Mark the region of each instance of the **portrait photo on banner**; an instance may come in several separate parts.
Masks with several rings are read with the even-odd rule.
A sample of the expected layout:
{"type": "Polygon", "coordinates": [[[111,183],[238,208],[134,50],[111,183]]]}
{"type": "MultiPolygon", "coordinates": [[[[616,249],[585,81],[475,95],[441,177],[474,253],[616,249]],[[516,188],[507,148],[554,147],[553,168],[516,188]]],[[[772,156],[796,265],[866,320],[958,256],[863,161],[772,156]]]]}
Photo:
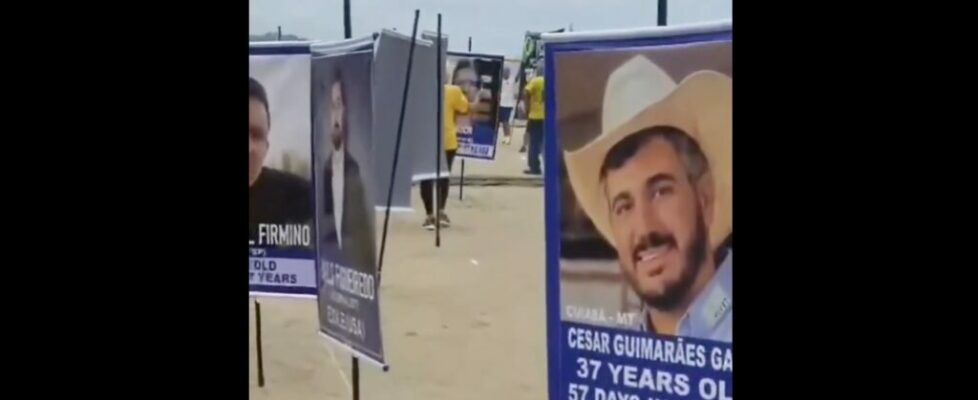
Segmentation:
{"type": "Polygon", "coordinates": [[[503,64],[503,57],[493,58],[449,53],[446,65],[449,83],[460,87],[468,99],[476,103],[474,108],[466,115],[456,116],[457,134],[459,145],[459,156],[486,159],[492,159],[495,155],[495,144],[497,135],[500,91],[502,87],[501,77],[503,64]]]}
{"type": "Polygon", "coordinates": [[[374,195],[372,144],[372,50],[314,57],[312,64],[312,102],[316,176],[319,273],[318,300],[320,333],[379,363],[384,362],[379,311],[374,195]]]}
{"type": "Polygon", "coordinates": [[[369,153],[372,137],[371,87],[370,78],[371,58],[369,52],[358,53],[314,58],[313,63],[313,131],[316,148],[317,187],[317,208],[319,216],[319,241],[323,254],[330,254],[343,258],[330,260],[371,274],[375,268],[374,207],[372,188],[372,159],[369,153]],[[339,255],[333,254],[328,250],[342,250],[339,255]]]}
{"type": "Polygon", "coordinates": [[[555,53],[553,61],[555,131],[559,142],[560,254],[560,320],[665,335],[672,335],[732,343],[732,41],[715,41],[555,53]]]}
{"type": "Polygon", "coordinates": [[[308,56],[280,55],[250,56],[249,102],[249,238],[251,246],[266,249],[297,250],[311,253],[314,249],[313,226],[313,205],[309,111],[310,101],[308,94],[310,69],[308,56]]]}

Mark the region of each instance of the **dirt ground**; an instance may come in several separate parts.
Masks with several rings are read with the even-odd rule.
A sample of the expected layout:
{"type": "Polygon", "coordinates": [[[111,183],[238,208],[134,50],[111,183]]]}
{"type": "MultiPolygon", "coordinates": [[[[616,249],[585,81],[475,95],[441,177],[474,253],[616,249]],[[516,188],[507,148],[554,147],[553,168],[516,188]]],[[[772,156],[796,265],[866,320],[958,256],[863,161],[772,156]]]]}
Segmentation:
{"type": "MultiPolygon", "coordinates": [[[[423,214],[416,188],[414,195],[416,214],[392,214],[380,292],[384,345],[390,370],[386,373],[361,360],[361,398],[366,400],[395,399],[546,399],[544,207],[542,187],[490,187],[465,187],[465,200],[459,202],[457,187],[452,188],[447,209],[454,226],[442,231],[441,248],[434,247],[434,233],[421,229],[423,214]]],[[[250,394],[252,399],[351,399],[349,354],[317,335],[317,306],[313,300],[261,298],[266,386],[257,387],[254,321],[250,332],[252,341],[250,394]]],[[[506,169],[497,173],[522,174],[516,134],[513,146],[500,146],[500,163],[482,164],[475,168],[506,169]]]]}

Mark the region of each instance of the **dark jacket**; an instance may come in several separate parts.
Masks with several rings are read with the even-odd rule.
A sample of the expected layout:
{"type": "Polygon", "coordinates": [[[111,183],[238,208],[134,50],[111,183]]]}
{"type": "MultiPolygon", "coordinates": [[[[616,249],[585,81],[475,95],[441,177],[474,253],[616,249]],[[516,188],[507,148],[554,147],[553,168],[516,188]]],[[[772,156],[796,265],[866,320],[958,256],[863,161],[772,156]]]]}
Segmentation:
{"type": "MultiPolygon", "coordinates": [[[[376,269],[374,206],[367,193],[358,165],[349,152],[345,153],[344,173],[343,214],[341,230],[342,240],[340,252],[344,260],[330,260],[340,262],[340,264],[366,273],[374,273],[376,269]]],[[[320,223],[320,230],[324,233],[321,245],[335,249],[338,244],[335,226],[331,160],[327,160],[322,181],[322,190],[324,201],[324,215],[320,223]]],[[[321,254],[329,254],[328,251],[321,254]]]]}
{"type": "Polygon", "coordinates": [[[313,211],[312,194],[309,182],[301,177],[285,172],[265,167],[260,174],[258,179],[249,189],[249,225],[250,239],[258,245],[258,224],[305,224],[312,228],[312,219],[313,211]]]}

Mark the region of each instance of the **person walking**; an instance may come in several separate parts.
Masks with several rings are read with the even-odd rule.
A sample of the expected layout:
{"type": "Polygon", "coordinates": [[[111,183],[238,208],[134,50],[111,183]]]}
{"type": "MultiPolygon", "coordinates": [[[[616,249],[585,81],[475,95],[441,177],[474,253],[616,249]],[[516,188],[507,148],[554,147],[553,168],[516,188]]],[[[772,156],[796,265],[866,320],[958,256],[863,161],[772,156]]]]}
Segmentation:
{"type": "Polygon", "coordinates": [[[510,65],[504,65],[502,75],[502,79],[500,97],[499,122],[503,130],[503,136],[502,143],[508,146],[511,142],[511,119],[513,111],[516,105],[517,95],[516,83],[510,65]]]}
{"type": "MultiPolygon", "coordinates": [[[[478,92],[470,97],[460,86],[452,84],[444,84],[443,118],[443,144],[449,175],[456,152],[458,148],[456,118],[468,115],[478,101],[478,92]]],[[[450,220],[444,210],[449,188],[449,176],[438,179],[428,179],[420,182],[421,195],[427,217],[423,223],[423,227],[428,230],[434,230],[437,223],[446,228],[450,226],[450,220]],[[437,192],[437,217],[435,213],[434,197],[433,192],[437,192]]]]}
{"type": "Polygon", "coordinates": [[[536,75],[527,84],[524,90],[524,103],[528,105],[528,113],[527,118],[526,133],[529,137],[529,147],[527,156],[528,169],[524,171],[525,174],[534,175],[542,175],[541,163],[541,159],[544,134],[544,120],[545,116],[544,93],[543,62],[541,61],[537,67],[536,75]]]}

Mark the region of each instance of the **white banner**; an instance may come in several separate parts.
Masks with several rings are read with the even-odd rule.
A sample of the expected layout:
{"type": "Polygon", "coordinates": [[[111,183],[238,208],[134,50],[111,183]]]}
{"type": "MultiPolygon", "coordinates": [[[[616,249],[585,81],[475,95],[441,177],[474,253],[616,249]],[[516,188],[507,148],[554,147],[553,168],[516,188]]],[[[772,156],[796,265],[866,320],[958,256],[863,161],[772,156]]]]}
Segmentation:
{"type": "Polygon", "coordinates": [[[308,43],[289,43],[274,45],[253,44],[250,49],[249,140],[249,242],[253,255],[285,256],[291,261],[262,263],[266,269],[271,265],[288,269],[282,274],[265,270],[251,270],[251,292],[264,294],[315,295],[315,244],[312,239],[314,206],[312,187],[313,172],[312,167],[310,100],[310,56],[308,43]]]}

